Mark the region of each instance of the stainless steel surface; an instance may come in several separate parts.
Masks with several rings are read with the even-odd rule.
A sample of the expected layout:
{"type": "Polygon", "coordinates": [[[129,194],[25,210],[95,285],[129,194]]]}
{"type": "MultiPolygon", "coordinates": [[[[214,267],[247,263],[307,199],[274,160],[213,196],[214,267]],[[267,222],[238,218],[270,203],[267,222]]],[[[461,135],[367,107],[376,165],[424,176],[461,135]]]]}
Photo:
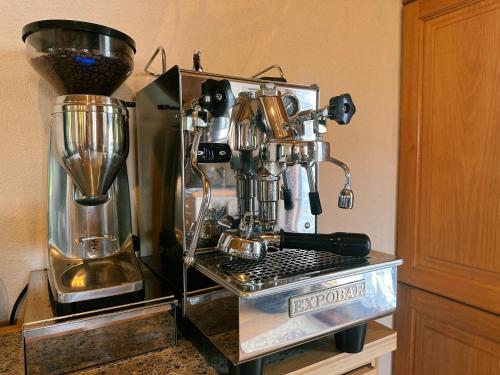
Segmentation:
{"type": "Polygon", "coordinates": [[[284,283],[251,293],[241,293],[234,287],[229,287],[224,283],[227,290],[189,297],[186,309],[188,318],[234,363],[240,363],[318,338],[322,336],[393,313],[396,306],[396,268],[401,262],[393,257],[385,254],[375,252],[366,265],[361,266],[351,265],[290,278],[284,283]]]}
{"type": "Polygon", "coordinates": [[[58,97],[52,118],[48,174],[48,274],[52,295],[58,303],[71,303],[139,291],[143,288],[143,277],[134,252],[132,241],[128,177],[125,162],[129,147],[128,111],[122,101],[109,97],[89,95],[70,95],[58,97]]]}
{"type": "Polygon", "coordinates": [[[350,170],[346,164],[330,156],[330,162],[336,165],[342,169],[345,175],[345,180],[343,188],[339,194],[338,203],[338,208],[348,209],[352,209],[354,200],[354,194],[351,188],[351,174],[350,170]]]}
{"type": "Polygon", "coordinates": [[[236,185],[236,190],[238,202],[238,214],[241,218],[246,212],[255,212],[255,200],[254,200],[256,193],[256,179],[255,175],[252,171],[246,172],[240,171],[235,173],[236,185]]]}
{"type": "Polygon", "coordinates": [[[284,78],[284,74],[283,70],[280,65],[274,64],[265,68],[252,76],[251,78],[257,78],[261,76],[263,74],[273,69],[277,69],[279,71],[280,77],[280,78],[284,78]]]}
{"type": "Polygon", "coordinates": [[[254,214],[251,212],[246,212],[240,221],[239,228],[234,230],[227,230],[221,234],[220,238],[217,244],[217,249],[220,251],[229,255],[244,259],[251,260],[262,259],[267,253],[268,240],[255,231],[254,214]]]}
{"type": "Polygon", "coordinates": [[[176,323],[175,308],[177,303],[171,295],[165,293],[159,280],[145,268],[144,272],[146,280],[145,298],[141,301],[119,305],[113,307],[58,317],[52,308],[48,291],[46,271],[35,271],[31,273],[27,297],[23,333],[27,374],[60,374],[162,348],[176,343],[176,323]]]}
{"type": "Polygon", "coordinates": [[[48,276],[53,297],[59,303],[69,303],[107,297],[139,291],[144,287],[143,276],[130,239],[121,247],[119,252],[108,257],[93,259],[71,258],[65,257],[60,251],[49,244],[49,263],[48,276]]]}
{"type": "Polygon", "coordinates": [[[338,203],[338,207],[344,209],[351,209],[353,208],[354,196],[352,190],[345,188],[343,188],[339,194],[338,203]]]}
{"type": "Polygon", "coordinates": [[[232,117],[231,121],[234,129],[234,149],[237,151],[252,151],[258,149],[257,138],[257,134],[255,120],[255,114],[250,103],[253,97],[251,92],[245,92],[238,95],[237,103],[232,112],[232,117]]]}
{"type": "Polygon", "coordinates": [[[202,192],[202,199],[200,208],[198,212],[197,218],[194,223],[194,228],[190,237],[191,238],[188,250],[184,259],[184,263],[186,267],[191,266],[194,260],[194,256],[198,243],[199,238],[206,214],[210,204],[211,196],[211,188],[210,181],[205,173],[198,165],[198,149],[203,130],[203,127],[196,127],[194,134],[193,142],[191,148],[191,167],[202,182],[203,189],[202,192]]]}
{"type": "Polygon", "coordinates": [[[88,205],[102,204],[107,201],[108,197],[107,193],[118,172],[127,158],[129,147],[128,120],[128,113],[127,109],[120,100],[109,97],[90,95],[69,95],[57,97],[52,115],[51,140],[54,151],[59,161],[83,196],[77,202],[88,205]]]}
{"type": "Polygon", "coordinates": [[[273,139],[289,138],[292,134],[289,129],[285,126],[289,121],[283,102],[279,93],[275,96],[267,95],[265,91],[261,96],[257,96],[261,107],[263,108],[263,116],[267,131],[273,139]]]}
{"type": "Polygon", "coordinates": [[[159,46],[160,47],[157,47],[155,51],[146,64],[144,68],[144,72],[155,77],[160,76],[167,70],[166,67],[166,53],[163,47],[159,46]],[[153,72],[149,69],[158,54],[160,54],[161,57],[162,71],[161,73],[155,73],[153,72]]]}
{"type": "Polygon", "coordinates": [[[390,255],[372,250],[368,258],[345,257],[322,251],[293,249],[286,249],[275,252],[269,252],[263,260],[255,262],[250,262],[231,257],[224,254],[205,253],[197,255],[194,267],[229,290],[243,298],[252,298],[285,290],[291,287],[310,285],[329,278],[334,274],[338,277],[343,277],[371,271],[380,268],[398,266],[403,262],[390,255]]]}
{"type": "Polygon", "coordinates": [[[330,161],[330,145],[328,142],[320,140],[299,140],[295,139],[273,140],[275,139],[269,141],[263,146],[262,155],[262,159],[268,162],[278,162],[291,164],[302,163],[312,163],[326,161],[330,161]]]}
{"type": "MultiPolygon", "coordinates": [[[[157,254],[161,252],[180,254],[184,252],[187,233],[196,219],[202,200],[202,187],[199,180],[185,163],[192,140],[191,119],[180,113],[183,104],[201,96],[201,84],[208,79],[229,79],[235,98],[241,92],[257,91],[262,83],[262,80],[195,72],[174,67],[140,91],[137,96],[138,125],[137,130],[140,196],[141,246],[141,255],[157,254]],[[170,240],[164,243],[159,240],[164,237],[170,240]]],[[[228,142],[234,151],[230,164],[210,164],[200,165],[211,181],[212,193],[211,208],[226,208],[226,213],[233,216],[239,216],[235,171],[245,167],[255,170],[259,151],[236,151],[229,133],[229,120],[233,111],[231,108],[226,116],[212,124],[210,131],[205,133],[202,142],[228,142]]],[[[316,228],[316,218],[310,214],[307,193],[300,189],[303,183],[308,183],[304,168],[296,166],[288,168],[288,181],[293,194],[294,210],[284,211],[282,201],[278,202],[278,227],[288,231],[314,233],[316,228]]],[[[278,83],[277,88],[283,93],[290,92],[297,96],[304,110],[317,108],[318,87],[310,86],[278,83]]],[[[315,136],[312,131],[307,130],[300,138],[307,140],[313,140],[315,136]]],[[[257,127],[256,136],[258,141],[264,137],[262,130],[257,127]]],[[[246,208],[250,208],[251,204],[248,200],[246,208]]],[[[248,185],[255,184],[249,180],[248,185]]],[[[248,191],[254,189],[250,185],[248,191]]]]}
{"type": "Polygon", "coordinates": [[[305,164],[304,166],[306,170],[308,180],[309,190],[311,192],[316,192],[316,187],[317,185],[315,180],[314,177],[313,169],[315,165],[313,164],[305,164]]]}
{"type": "Polygon", "coordinates": [[[247,237],[243,236],[239,230],[227,230],[221,234],[217,247],[218,250],[231,256],[234,256],[238,258],[252,260],[261,259],[267,255],[267,241],[258,235],[250,235],[247,237]]]}
{"type": "Polygon", "coordinates": [[[368,258],[348,258],[314,250],[286,249],[277,252],[273,247],[279,246],[279,230],[303,233],[316,233],[316,218],[310,211],[308,192],[317,189],[317,163],[331,161],[330,146],[320,135],[326,130],[323,122],[328,115],[327,107],[318,110],[319,89],[315,86],[303,86],[232,77],[182,70],[174,67],[137,94],[139,173],[141,196],[141,243],[144,254],[162,254],[167,282],[178,285],[183,297],[183,312],[234,363],[244,362],[393,312],[396,304],[396,268],[402,261],[383,253],[372,252],[368,258]],[[222,116],[201,118],[195,108],[200,105],[201,86],[208,79],[227,79],[238,102],[222,116]],[[226,163],[208,163],[197,165],[210,182],[212,200],[209,205],[204,204],[206,189],[192,166],[198,142],[227,143],[232,149],[232,159],[226,163]],[[190,269],[183,265],[182,256],[192,243],[192,230],[203,220],[205,224],[217,222],[204,213],[204,209],[220,212],[233,219],[220,222],[221,234],[216,248],[203,236],[196,247],[189,249],[194,258],[190,269]],[[281,96],[289,94],[296,97],[302,112],[289,119],[281,96]],[[293,197],[293,207],[286,211],[280,196],[281,183],[288,185],[293,197]],[[206,290],[213,282],[223,287],[224,291],[206,290]],[[200,126],[206,128],[200,141],[197,130],[200,126]],[[285,173],[287,182],[279,181],[285,173]]]}
{"type": "Polygon", "coordinates": [[[280,190],[279,183],[280,179],[279,177],[283,170],[278,170],[276,174],[269,173],[266,169],[261,168],[257,177],[257,199],[259,206],[259,210],[258,215],[260,220],[260,224],[267,230],[272,230],[277,222],[278,212],[278,202],[280,199],[280,190]]]}

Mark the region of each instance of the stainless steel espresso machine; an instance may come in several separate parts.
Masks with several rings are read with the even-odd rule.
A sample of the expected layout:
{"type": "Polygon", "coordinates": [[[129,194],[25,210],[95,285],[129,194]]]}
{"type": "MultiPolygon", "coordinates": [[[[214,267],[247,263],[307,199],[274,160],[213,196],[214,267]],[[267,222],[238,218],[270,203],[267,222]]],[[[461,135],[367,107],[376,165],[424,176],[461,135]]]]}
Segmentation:
{"type": "Polygon", "coordinates": [[[51,293],[57,309],[63,313],[74,312],[86,304],[94,309],[122,298],[133,298],[141,294],[143,287],[143,276],[134,251],[131,222],[130,199],[126,164],[129,148],[128,108],[124,102],[110,96],[132,72],[135,44],[130,37],[114,29],[85,22],[62,20],[37,21],[25,26],[23,32],[30,64],[59,93],[52,110],[48,170],[48,275],[51,293]]]}
{"type": "Polygon", "coordinates": [[[353,352],[362,351],[367,321],[393,313],[396,306],[396,271],[401,261],[391,256],[372,250],[369,237],[361,233],[317,234],[317,216],[322,213],[318,183],[318,163],[327,163],[339,167],[346,180],[338,197],[338,206],[343,209],[352,209],[354,198],[349,167],[331,156],[331,145],[323,139],[332,119],[342,125],[348,123],[356,108],[348,94],[330,98],[326,106],[320,107],[319,88],[315,85],[288,84],[282,79],[232,77],[181,69],[176,66],[155,79],[137,94],[138,132],[138,153],[140,192],[141,248],[143,261],[182,297],[182,312],[227,358],[231,373],[262,373],[263,356],[333,333],[338,349],[353,352]]]}

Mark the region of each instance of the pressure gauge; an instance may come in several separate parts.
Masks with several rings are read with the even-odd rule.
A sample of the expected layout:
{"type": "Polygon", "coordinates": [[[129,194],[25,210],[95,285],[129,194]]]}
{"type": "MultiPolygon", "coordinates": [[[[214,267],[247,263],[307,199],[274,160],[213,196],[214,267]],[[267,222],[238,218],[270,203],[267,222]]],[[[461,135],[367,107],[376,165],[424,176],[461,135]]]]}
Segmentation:
{"type": "Polygon", "coordinates": [[[283,95],[282,96],[282,100],[287,114],[289,118],[289,119],[293,119],[300,111],[300,104],[299,100],[297,96],[291,93],[287,93],[283,95]]]}

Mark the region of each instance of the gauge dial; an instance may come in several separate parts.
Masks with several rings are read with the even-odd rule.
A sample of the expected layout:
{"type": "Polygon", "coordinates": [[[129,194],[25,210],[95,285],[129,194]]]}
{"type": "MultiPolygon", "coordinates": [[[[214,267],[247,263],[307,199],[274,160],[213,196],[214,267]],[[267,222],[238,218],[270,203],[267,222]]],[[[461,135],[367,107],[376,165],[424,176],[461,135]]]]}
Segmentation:
{"type": "Polygon", "coordinates": [[[299,113],[300,109],[300,104],[299,100],[296,95],[295,95],[291,93],[287,93],[282,96],[282,100],[287,114],[290,120],[291,119],[293,118],[299,113]]]}

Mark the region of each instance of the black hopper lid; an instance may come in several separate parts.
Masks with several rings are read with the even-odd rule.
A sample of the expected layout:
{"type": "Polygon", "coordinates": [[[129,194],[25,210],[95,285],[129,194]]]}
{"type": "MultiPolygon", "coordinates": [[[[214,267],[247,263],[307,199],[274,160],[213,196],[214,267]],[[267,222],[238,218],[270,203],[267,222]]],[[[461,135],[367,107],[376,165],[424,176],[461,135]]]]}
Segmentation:
{"type": "Polygon", "coordinates": [[[125,42],[133,49],[134,53],[136,52],[136,46],[134,40],[124,33],[115,29],[105,26],[88,22],[69,20],[42,20],[30,23],[23,27],[22,32],[22,40],[24,41],[31,34],[44,29],[67,29],[79,31],[91,32],[117,38],[125,42]]]}

